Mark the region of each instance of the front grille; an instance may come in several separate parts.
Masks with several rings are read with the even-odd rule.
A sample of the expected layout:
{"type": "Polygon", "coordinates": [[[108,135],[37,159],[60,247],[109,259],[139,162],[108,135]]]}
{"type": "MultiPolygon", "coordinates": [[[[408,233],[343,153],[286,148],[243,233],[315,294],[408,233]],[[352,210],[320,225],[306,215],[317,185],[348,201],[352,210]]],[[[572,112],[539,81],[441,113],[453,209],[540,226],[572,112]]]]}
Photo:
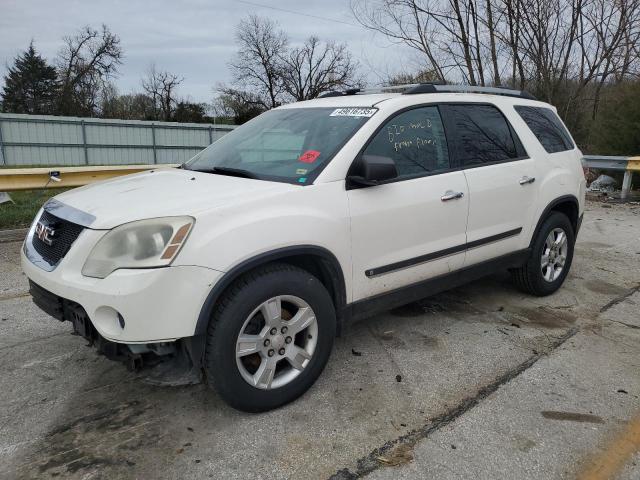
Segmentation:
{"type": "Polygon", "coordinates": [[[50,237],[52,241],[50,246],[39,238],[37,234],[33,235],[32,245],[41,257],[51,266],[56,266],[63,257],[67,254],[72,245],[84,228],[81,226],[60,218],[44,210],[38,222],[53,229],[54,233],[50,237]]]}

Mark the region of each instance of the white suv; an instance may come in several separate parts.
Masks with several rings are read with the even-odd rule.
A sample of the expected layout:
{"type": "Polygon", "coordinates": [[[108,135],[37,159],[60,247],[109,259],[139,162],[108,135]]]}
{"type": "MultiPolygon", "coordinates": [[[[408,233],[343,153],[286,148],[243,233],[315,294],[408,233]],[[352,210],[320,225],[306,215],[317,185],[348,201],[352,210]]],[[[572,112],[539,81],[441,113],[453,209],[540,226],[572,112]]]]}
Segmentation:
{"type": "Polygon", "coordinates": [[[35,303],[55,318],[71,321],[75,331],[96,345],[101,353],[135,367],[158,358],[170,359],[202,375],[233,407],[251,412],[271,409],[297,398],[315,382],[328,360],[336,334],[349,321],[401,305],[481,277],[499,269],[510,269],[517,286],[537,296],[557,291],[567,276],[584,207],[585,182],[578,149],[552,107],[518,91],[420,84],[399,93],[356,94],[352,91],[276,108],[232,131],[177,169],[162,169],[106,181],[63,193],[48,202],[36,218],[24,244],[22,262],[35,303]]]}

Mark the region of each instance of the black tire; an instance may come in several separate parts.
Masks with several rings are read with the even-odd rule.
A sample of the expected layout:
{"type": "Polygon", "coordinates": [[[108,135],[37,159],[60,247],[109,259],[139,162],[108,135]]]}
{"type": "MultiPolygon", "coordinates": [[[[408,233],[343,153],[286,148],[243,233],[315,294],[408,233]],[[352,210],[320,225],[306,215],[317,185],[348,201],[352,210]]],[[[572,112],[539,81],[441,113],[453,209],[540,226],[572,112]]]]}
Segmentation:
{"type": "Polygon", "coordinates": [[[541,226],[533,241],[530,257],[522,267],[511,270],[513,281],[518,288],[526,293],[538,296],[544,296],[549,295],[558,290],[563,283],[570,269],[574,252],[575,236],[573,227],[568,217],[564,214],[560,212],[552,212],[546,219],[541,226]],[[552,281],[548,281],[544,278],[541,266],[541,261],[546,240],[548,235],[556,228],[562,229],[566,233],[568,250],[563,269],[558,277],[552,281]]]}
{"type": "Polygon", "coordinates": [[[232,284],[219,300],[215,309],[208,328],[204,365],[207,381],[230,406],[242,411],[251,412],[259,412],[273,409],[295,400],[309,389],[320,375],[324,368],[330,355],[336,334],[336,317],[335,310],[331,297],[321,282],[307,271],[287,264],[274,263],[247,273],[232,284]],[[246,319],[260,305],[271,298],[282,295],[291,295],[301,298],[313,309],[317,323],[317,340],[314,352],[306,367],[291,382],[277,388],[261,389],[249,384],[243,377],[236,362],[236,341],[246,319]]]}

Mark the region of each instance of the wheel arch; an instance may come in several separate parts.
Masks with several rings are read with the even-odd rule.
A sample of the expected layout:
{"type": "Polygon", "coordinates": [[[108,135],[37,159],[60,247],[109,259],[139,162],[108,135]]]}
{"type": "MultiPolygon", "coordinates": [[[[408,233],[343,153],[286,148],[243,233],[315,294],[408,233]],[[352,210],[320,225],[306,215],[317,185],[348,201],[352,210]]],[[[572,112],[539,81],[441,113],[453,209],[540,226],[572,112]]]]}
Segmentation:
{"type": "Polygon", "coordinates": [[[328,250],[322,247],[311,245],[285,247],[259,254],[240,263],[224,274],[211,290],[202,307],[197,321],[194,336],[204,335],[207,331],[208,325],[218,300],[225,291],[242,275],[250,271],[273,262],[287,263],[307,271],[317,277],[327,289],[333,300],[338,322],[337,330],[340,334],[346,303],[346,290],[344,274],[337,258],[328,250]]]}
{"type": "Polygon", "coordinates": [[[577,233],[579,222],[579,202],[576,196],[572,195],[564,195],[553,200],[547,205],[540,216],[539,216],[537,224],[530,240],[530,247],[532,246],[537,236],[544,221],[552,211],[557,211],[566,215],[569,219],[573,227],[575,235],[577,233]]]}

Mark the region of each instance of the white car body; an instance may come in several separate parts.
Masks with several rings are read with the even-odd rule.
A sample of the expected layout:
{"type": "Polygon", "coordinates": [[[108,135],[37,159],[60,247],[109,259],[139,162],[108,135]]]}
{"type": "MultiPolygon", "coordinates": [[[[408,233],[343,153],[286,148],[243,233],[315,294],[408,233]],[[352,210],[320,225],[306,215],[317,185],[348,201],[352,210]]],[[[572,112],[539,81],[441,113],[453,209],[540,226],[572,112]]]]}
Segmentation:
{"type": "Polygon", "coordinates": [[[131,344],[169,342],[203,333],[203,308],[212,301],[211,293],[232,272],[240,271],[243,265],[256,265],[260,258],[281,258],[288,250],[298,255],[316,249],[335,259],[341,292],[333,292],[342,319],[376,310],[369,301],[425,281],[527,249],[543,213],[559,199],[572,199],[581,218],[584,208],[585,183],[580,162],[582,154],[577,148],[549,155],[513,107],[519,105],[552,108],[548,104],[523,98],[469,93],[438,93],[407,95],[384,93],[380,94],[339,96],[286,105],[279,109],[326,107],[375,107],[378,111],[351,137],[309,186],[226,176],[179,169],[159,169],[86,186],[55,196],[61,215],[86,214],[87,224],[66,256],[50,271],[37,265],[27,253],[37,225],[35,221],[23,248],[22,267],[30,280],[50,293],[83,306],[99,335],[112,342],[131,344]],[[499,109],[517,133],[529,158],[389,183],[372,188],[346,189],[346,178],[351,165],[371,136],[394,114],[413,105],[490,103],[499,109]],[[119,269],[102,279],[82,275],[83,264],[98,241],[116,226],[143,219],[186,215],[195,219],[191,233],[170,266],[158,268],[119,269]],[[461,245],[470,247],[376,275],[375,268],[396,264],[434,252],[443,252],[461,245]],[[449,190],[464,193],[457,201],[443,202],[440,198],[449,190]],[[511,235],[475,246],[474,242],[516,231],[511,235]],[[351,306],[365,305],[361,311],[349,313],[351,306]],[[536,178],[534,183],[521,185],[521,179],[536,178]],[[126,320],[124,327],[120,324],[118,314],[126,320]],[[284,252],[273,257],[269,252],[284,252]]]}

